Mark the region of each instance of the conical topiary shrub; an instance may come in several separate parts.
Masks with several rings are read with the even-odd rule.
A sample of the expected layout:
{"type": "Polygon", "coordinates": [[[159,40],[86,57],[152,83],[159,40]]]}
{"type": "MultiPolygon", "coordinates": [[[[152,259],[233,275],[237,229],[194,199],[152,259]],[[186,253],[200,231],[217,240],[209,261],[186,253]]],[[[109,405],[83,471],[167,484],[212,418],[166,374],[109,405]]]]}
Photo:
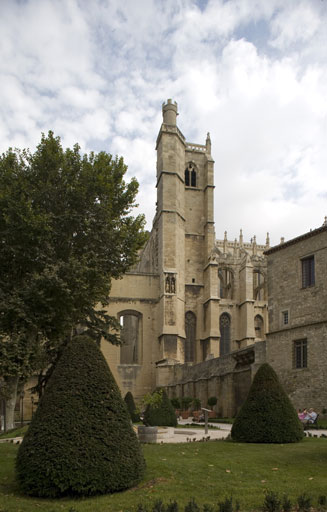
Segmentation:
{"type": "Polygon", "coordinates": [[[100,350],[94,342],[86,336],[80,336],[73,339],[65,349],[49,382],[28,430],[18,452],[16,467],[17,477],[22,489],[26,494],[44,497],[57,497],[65,495],[88,495],[108,493],[125,489],[138,483],[143,474],[145,465],[140,446],[132,427],[127,409],[116,383],[100,350]]]}
{"type": "Polygon", "coordinates": [[[166,393],[163,389],[159,389],[154,391],[154,393],[148,397],[148,403],[145,410],[144,415],[143,421],[145,425],[150,426],[170,426],[175,427],[177,424],[177,420],[175,411],[166,393]]]}
{"type": "Polygon", "coordinates": [[[258,443],[290,443],[300,441],[303,437],[303,428],[298,418],[295,410],[288,397],[282,387],[275,372],[268,363],[261,365],[255,376],[247,398],[236,418],[232,427],[231,434],[232,439],[239,442],[258,443]]]}
{"type": "Polygon", "coordinates": [[[140,416],[138,412],[137,411],[133,396],[131,392],[127,392],[124,399],[125,402],[132,421],[134,423],[136,423],[140,421],[140,416]]]}

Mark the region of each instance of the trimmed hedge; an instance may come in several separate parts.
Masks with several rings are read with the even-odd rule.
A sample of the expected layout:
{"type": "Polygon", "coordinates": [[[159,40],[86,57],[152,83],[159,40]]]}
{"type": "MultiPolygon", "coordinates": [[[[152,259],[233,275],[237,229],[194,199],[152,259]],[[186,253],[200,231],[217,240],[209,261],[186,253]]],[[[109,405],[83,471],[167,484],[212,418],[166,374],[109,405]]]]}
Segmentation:
{"type": "Polygon", "coordinates": [[[132,421],[134,423],[136,423],[140,421],[140,416],[136,410],[136,408],[133,396],[131,392],[127,392],[124,399],[125,402],[132,421]]]}
{"type": "Polygon", "coordinates": [[[100,350],[94,342],[86,336],[78,336],[71,341],[65,349],[50,380],[18,452],[16,467],[17,478],[23,492],[30,495],[52,498],[67,495],[85,496],[115,492],[134,486],[139,482],[144,472],[145,464],[140,445],[133,430],[128,412],[117,385],[100,350]]]}
{"type": "Polygon", "coordinates": [[[147,426],[170,426],[174,427],[177,426],[177,420],[174,408],[171,403],[166,393],[163,389],[154,391],[157,393],[161,393],[161,402],[152,404],[151,403],[147,405],[144,414],[143,423],[147,426]]]}
{"type": "Polygon", "coordinates": [[[296,412],[288,397],[282,387],[275,372],[268,363],[261,365],[255,376],[247,398],[236,418],[232,426],[231,435],[232,439],[239,442],[258,443],[291,443],[300,441],[304,437],[303,429],[296,412]]]}

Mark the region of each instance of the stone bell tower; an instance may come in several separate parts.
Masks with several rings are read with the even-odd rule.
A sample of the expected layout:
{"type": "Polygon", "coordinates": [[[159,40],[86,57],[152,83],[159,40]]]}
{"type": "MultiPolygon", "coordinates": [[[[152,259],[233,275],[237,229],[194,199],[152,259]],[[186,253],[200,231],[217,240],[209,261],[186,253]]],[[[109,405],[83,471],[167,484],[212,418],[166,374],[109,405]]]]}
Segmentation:
{"type": "Polygon", "coordinates": [[[183,360],[183,342],[185,338],[184,317],[185,273],[185,216],[184,183],[185,139],[176,124],[177,112],[177,103],[170,100],[162,106],[163,120],[157,139],[157,210],[154,225],[158,233],[158,249],[159,259],[158,264],[160,276],[159,336],[160,354],[163,359],[183,360]]]}
{"type": "Polygon", "coordinates": [[[201,361],[203,356],[201,344],[206,336],[206,342],[210,344],[210,337],[219,334],[211,332],[210,321],[212,286],[217,286],[217,282],[212,283],[208,262],[215,240],[213,213],[213,161],[211,155],[211,145],[209,133],[205,145],[188,143],[178,127],[176,121],[178,113],[177,104],[170,99],[162,105],[163,121],[157,139],[157,209],[153,227],[158,232],[158,268],[160,275],[159,320],[159,351],[161,359],[175,361],[180,363],[201,361]],[[203,323],[203,303],[207,297],[209,301],[206,307],[207,312],[206,327],[203,323]]]}

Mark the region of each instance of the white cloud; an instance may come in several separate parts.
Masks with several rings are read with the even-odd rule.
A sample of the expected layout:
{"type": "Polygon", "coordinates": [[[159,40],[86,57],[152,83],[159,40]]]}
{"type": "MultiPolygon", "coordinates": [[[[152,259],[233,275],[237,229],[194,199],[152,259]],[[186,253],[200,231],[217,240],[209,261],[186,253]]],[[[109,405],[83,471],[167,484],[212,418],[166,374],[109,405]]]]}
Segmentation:
{"type": "Polygon", "coordinates": [[[274,38],[271,42],[271,45],[283,50],[289,46],[298,43],[308,42],[316,33],[322,21],[320,17],[319,9],[317,9],[317,2],[313,2],[293,0],[289,2],[285,3],[285,7],[277,13],[272,20],[271,31],[274,38]]]}
{"type": "Polygon", "coordinates": [[[258,242],[264,242],[267,230],[271,232],[273,242],[277,243],[281,235],[290,238],[320,224],[327,213],[326,145],[327,117],[327,64],[326,5],[318,0],[268,0],[210,0],[200,8],[194,0],[145,0],[120,2],[116,0],[28,0],[23,2],[3,1],[0,22],[0,129],[1,151],[9,146],[34,147],[40,138],[40,132],[52,129],[61,137],[65,146],[79,142],[84,151],[104,149],[114,154],[122,154],[129,167],[128,176],[136,175],[140,183],[139,211],[145,211],[150,227],[155,208],[155,142],[161,121],[161,103],[171,97],[179,103],[179,126],[189,141],[204,143],[207,131],[211,132],[213,155],[216,161],[216,234],[221,239],[226,228],[231,239],[237,236],[241,227],[249,237],[256,233],[258,242]]]}

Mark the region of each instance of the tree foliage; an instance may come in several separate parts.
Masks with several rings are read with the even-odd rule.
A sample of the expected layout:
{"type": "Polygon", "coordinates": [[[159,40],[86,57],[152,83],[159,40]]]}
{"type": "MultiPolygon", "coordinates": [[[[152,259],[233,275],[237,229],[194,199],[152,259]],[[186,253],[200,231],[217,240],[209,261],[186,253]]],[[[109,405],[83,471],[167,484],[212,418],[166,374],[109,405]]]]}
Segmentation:
{"type": "Polygon", "coordinates": [[[174,408],[166,393],[164,389],[157,389],[150,395],[145,399],[146,407],[143,421],[145,425],[150,426],[171,426],[175,427],[177,424],[177,420],[174,408]]]}
{"type": "Polygon", "coordinates": [[[100,350],[92,340],[86,336],[76,336],[66,347],[54,371],[18,452],[16,467],[18,480],[24,493],[44,497],[56,497],[66,495],[88,495],[113,492],[125,489],[137,484],[143,474],[145,465],[140,446],[132,427],[127,409],[112,375],[100,350]]]}
{"type": "Polygon", "coordinates": [[[268,363],[261,365],[255,376],[246,400],[239,412],[233,424],[231,432],[231,436],[233,440],[241,442],[258,443],[290,443],[300,441],[303,437],[303,428],[298,418],[295,410],[284,390],[281,385],[275,372],[268,363]]]}
{"type": "Polygon", "coordinates": [[[119,338],[111,329],[119,329],[117,321],[106,314],[111,278],[118,278],[136,262],[137,254],[145,239],[143,216],[134,217],[130,215],[138,188],[136,180],[125,183],[124,178],[127,168],[122,159],[103,152],[97,154],[81,155],[79,146],[64,150],[58,137],[49,132],[48,136],[43,135],[40,143],[34,153],[10,149],[0,158],[0,376],[8,377],[19,376],[26,377],[38,368],[47,366],[57,359],[59,347],[70,338],[72,331],[79,325],[86,329],[89,335],[98,340],[102,337],[115,344],[119,343],[119,338]]]}

